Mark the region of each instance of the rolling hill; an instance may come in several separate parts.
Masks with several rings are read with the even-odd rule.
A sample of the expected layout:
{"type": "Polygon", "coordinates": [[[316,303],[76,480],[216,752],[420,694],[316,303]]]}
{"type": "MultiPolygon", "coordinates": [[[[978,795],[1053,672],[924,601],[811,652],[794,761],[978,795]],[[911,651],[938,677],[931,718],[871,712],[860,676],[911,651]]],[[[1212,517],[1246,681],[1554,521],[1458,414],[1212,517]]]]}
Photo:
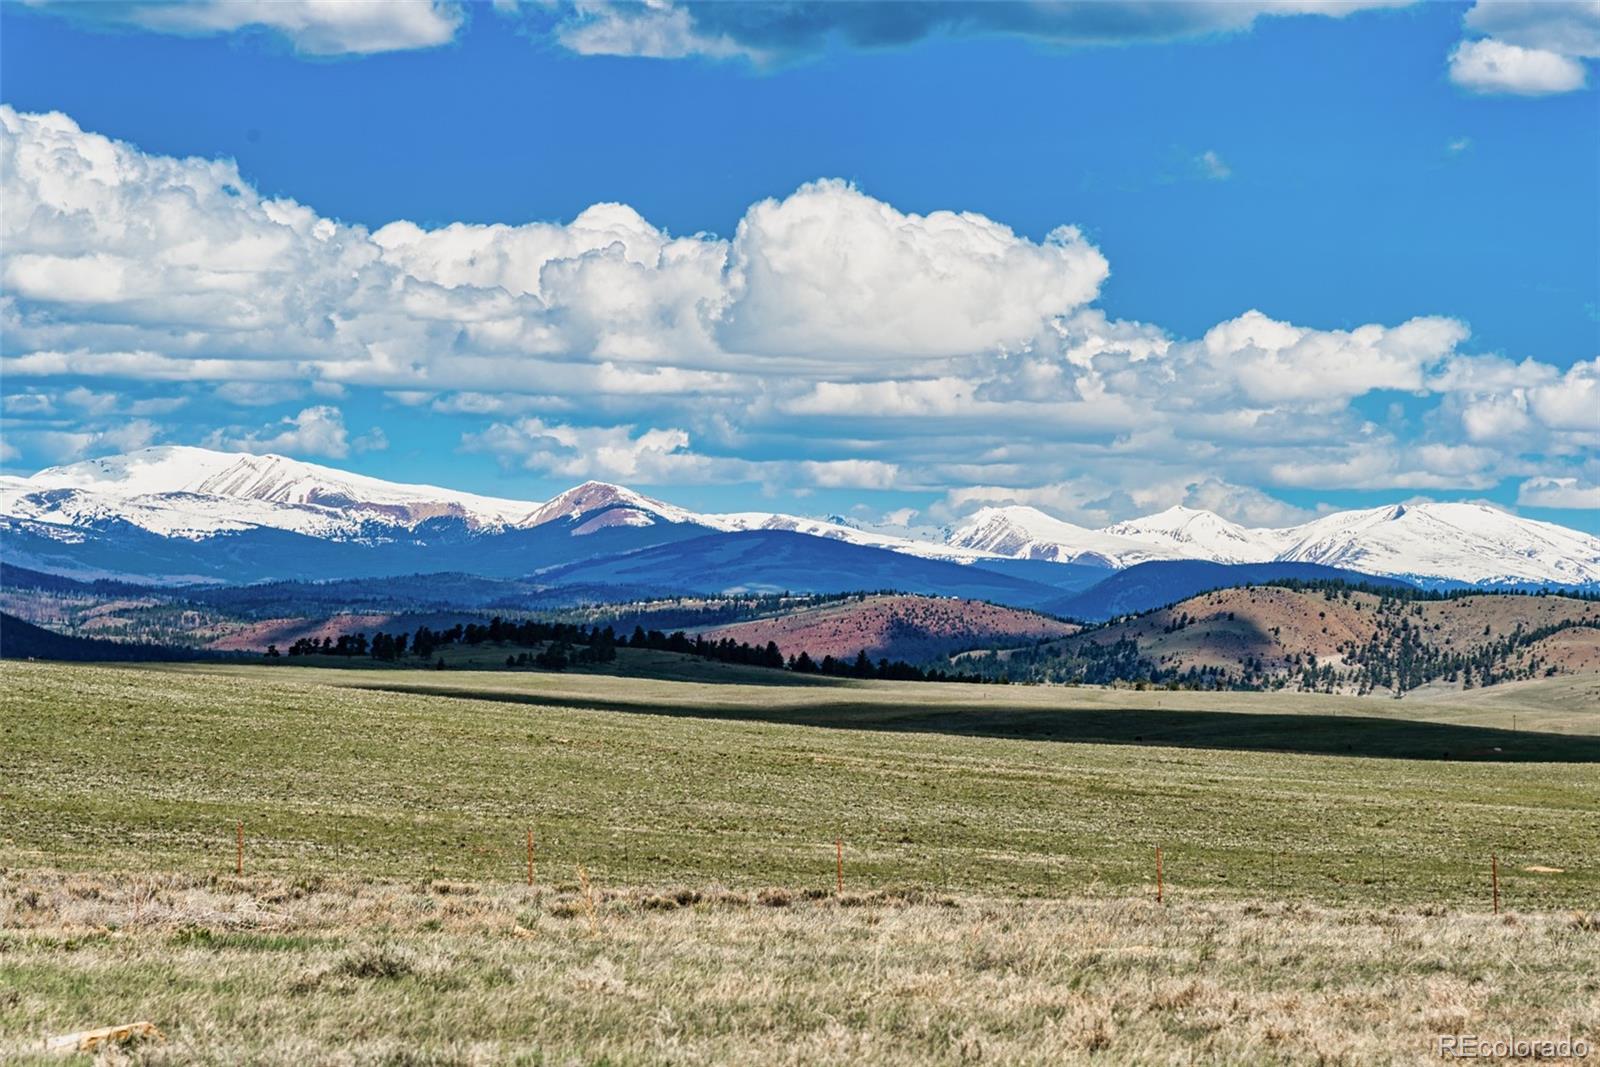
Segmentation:
{"type": "Polygon", "coordinates": [[[87,638],[61,634],[29,623],[8,613],[0,612],[0,659],[32,659],[81,662],[132,661],[174,661],[198,658],[194,651],[144,643],[87,638]]]}
{"type": "Polygon", "coordinates": [[[1104,682],[1134,680],[1215,688],[1292,688],[1328,692],[1404,692],[1428,685],[1468,689],[1514,680],[1600,671],[1600,601],[1555,595],[1466,594],[1432,599],[1402,590],[1384,595],[1330,587],[1325,589],[1261,586],[1210,591],[1172,605],[1028,649],[963,659],[962,668],[1004,672],[1015,680],[1104,682]]]}
{"type": "Polygon", "coordinates": [[[805,651],[816,661],[825,656],[849,660],[863,649],[873,661],[882,658],[920,663],[976,647],[1001,647],[1076,633],[1077,626],[1039,614],[975,601],[907,595],[887,595],[852,599],[707,630],[704,636],[761,646],[773,641],[785,656],[805,651]]]}

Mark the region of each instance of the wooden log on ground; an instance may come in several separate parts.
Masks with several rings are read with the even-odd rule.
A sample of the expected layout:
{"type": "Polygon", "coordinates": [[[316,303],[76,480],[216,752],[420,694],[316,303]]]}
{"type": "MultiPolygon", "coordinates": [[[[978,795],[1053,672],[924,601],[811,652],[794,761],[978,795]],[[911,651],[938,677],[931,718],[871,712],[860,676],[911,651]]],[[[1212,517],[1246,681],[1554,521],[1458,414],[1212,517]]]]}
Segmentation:
{"type": "Polygon", "coordinates": [[[138,1040],[148,1040],[165,1041],[164,1035],[150,1021],[140,1021],[67,1034],[45,1040],[45,1049],[49,1052],[66,1053],[82,1051],[93,1051],[107,1045],[119,1045],[138,1040]]]}

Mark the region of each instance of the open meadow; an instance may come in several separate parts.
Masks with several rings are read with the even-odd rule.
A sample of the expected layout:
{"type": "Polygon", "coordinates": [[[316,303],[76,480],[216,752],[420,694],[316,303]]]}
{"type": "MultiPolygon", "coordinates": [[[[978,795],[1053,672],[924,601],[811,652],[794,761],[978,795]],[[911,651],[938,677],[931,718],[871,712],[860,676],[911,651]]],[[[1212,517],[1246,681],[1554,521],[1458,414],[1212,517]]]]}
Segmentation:
{"type": "Polygon", "coordinates": [[[416,880],[212,875],[96,875],[9,871],[0,880],[0,1057],[11,1063],[61,1063],[38,1052],[38,1038],[112,1020],[153,1020],[167,1039],[131,1048],[133,1061],[154,1064],[851,1064],[1381,1064],[1430,1060],[1439,1034],[1590,1040],[1600,1031],[1600,981],[1593,968],[1600,916],[1561,912],[1499,916],[1434,908],[1365,908],[1103,895],[1037,899],[965,894],[739,891],[707,886],[615,889],[416,880]]]}
{"type": "Polygon", "coordinates": [[[151,1062],[792,1062],[1069,1061],[1100,1055],[1119,1062],[1414,1062],[1431,1034],[1495,1027],[1525,1036],[1599,1036],[1600,722],[1580,696],[1530,720],[1527,703],[1427,701],[893,683],[750,684],[764,673],[704,664],[700,681],[571,674],[172,665],[128,667],[5,662],[0,745],[0,1055],[22,1055],[47,1035],[149,1017],[169,1039],[133,1050],[151,1062]],[[1497,854],[1502,915],[1491,916],[1490,853],[1497,854]],[[1156,847],[1163,855],[1163,904],[1155,903],[1156,847]],[[534,886],[528,887],[527,831],[534,831],[534,886]],[[235,875],[237,826],[243,825],[243,875],[235,875]]]}

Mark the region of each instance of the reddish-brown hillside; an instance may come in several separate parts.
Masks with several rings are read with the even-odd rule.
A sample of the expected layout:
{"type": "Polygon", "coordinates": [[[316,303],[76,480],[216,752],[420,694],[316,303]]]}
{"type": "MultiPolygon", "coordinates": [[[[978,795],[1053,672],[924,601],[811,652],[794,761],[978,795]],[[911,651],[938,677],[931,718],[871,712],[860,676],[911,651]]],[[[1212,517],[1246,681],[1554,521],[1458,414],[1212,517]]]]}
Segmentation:
{"type": "Polygon", "coordinates": [[[881,595],[808,608],[779,616],[723,626],[706,631],[706,637],[762,645],[774,641],[786,656],[805,651],[812,657],[854,658],[863,648],[870,657],[917,663],[975,647],[993,648],[1070,635],[1079,627],[1036,613],[970,600],[909,595],[881,595]]]}
{"type": "Polygon", "coordinates": [[[1530,655],[1539,657],[1543,661],[1558,668],[1559,673],[1600,673],[1600,628],[1568,628],[1534,642],[1529,648],[1530,655]]]}
{"type": "MultiPolygon", "coordinates": [[[[1139,656],[1161,671],[1213,670],[1258,678],[1303,674],[1309,665],[1331,679],[1335,689],[1387,688],[1406,662],[1421,661],[1448,666],[1454,660],[1472,661],[1472,671],[1504,678],[1600,670],[1600,604],[1569,597],[1482,595],[1435,601],[1384,598],[1366,593],[1338,593],[1270,587],[1246,587],[1215,591],[1065,640],[1064,649],[1087,641],[1106,646],[1128,638],[1137,644],[1139,656]]],[[[1464,673],[1458,663],[1455,681],[1464,673]]]]}

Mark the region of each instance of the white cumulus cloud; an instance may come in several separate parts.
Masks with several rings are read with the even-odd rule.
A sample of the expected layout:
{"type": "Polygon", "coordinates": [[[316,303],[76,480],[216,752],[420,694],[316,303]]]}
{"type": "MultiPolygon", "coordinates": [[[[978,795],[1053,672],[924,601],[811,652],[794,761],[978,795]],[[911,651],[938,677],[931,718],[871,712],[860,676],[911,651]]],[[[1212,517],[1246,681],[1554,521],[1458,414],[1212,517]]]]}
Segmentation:
{"type": "Polygon", "coordinates": [[[492,454],[505,463],[540,472],[575,479],[613,479],[647,484],[716,480],[713,462],[690,451],[690,434],[679,428],[650,428],[637,432],[634,426],[576,426],[530,417],[510,422],[496,422],[481,432],[463,435],[464,450],[492,454]]]}
{"type": "Polygon", "coordinates": [[[901,472],[895,464],[874,460],[849,459],[822,461],[803,461],[801,467],[810,484],[821,488],[857,488],[880,489],[894,488],[900,484],[901,472]]]}
{"type": "Polygon", "coordinates": [[[1600,484],[1586,484],[1575,477],[1537,477],[1523,481],[1519,487],[1517,501],[1522,506],[1568,509],[1600,509],[1600,484]]]}
{"type": "Polygon", "coordinates": [[[1307,521],[1315,517],[1313,512],[1286,503],[1254,487],[1231,484],[1216,478],[1207,478],[1187,486],[1180,503],[1187,507],[1206,510],[1248,527],[1267,527],[1280,528],[1307,521]]]}
{"type": "Polygon", "coordinates": [[[1586,83],[1586,70],[1581,62],[1559,53],[1537,48],[1526,48],[1492,38],[1460,42],[1449,55],[1450,80],[1463,87],[1481,93],[1499,93],[1535,96],[1565,93],[1583,88],[1586,83]]]}
{"type": "Polygon", "coordinates": [[[343,458],[349,455],[351,448],[343,416],[339,409],[328,405],[320,405],[305,409],[257,431],[215,430],[206,443],[211,447],[245,451],[261,454],[268,453],[343,458]]]}
{"type": "Polygon", "coordinates": [[[955,356],[1028,341],[1051,319],[1092,301],[1108,272],[1107,260],[1072,227],[1060,227],[1036,244],[978,213],[941,211],[924,216],[903,213],[841,181],[817,181],[783,200],[766,200],[751,207],[740,224],[732,248],[731,281],[733,301],[722,322],[719,338],[732,350],[772,355],[910,357],[955,356]]]}
{"type": "Polygon", "coordinates": [[[1424,370],[1448,357],[1469,332],[1461,322],[1444,318],[1416,318],[1389,329],[1373,323],[1350,331],[1323,331],[1294,326],[1253,310],[1214,327],[1202,339],[1207,361],[1218,371],[1232,376],[1251,400],[1267,402],[1348,398],[1378,389],[1417,390],[1424,385],[1424,370]]]}
{"type": "Polygon", "coordinates": [[[1535,386],[1528,391],[1530,412],[1550,429],[1600,433],[1600,357],[1591,360],[1574,363],[1558,380],[1535,386]]]}
{"type": "Polygon", "coordinates": [[[673,59],[697,56],[723,59],[739,55],[762,62],[770,58],[767,51],[742,45],[725,34],[708,33],[697,30],[688,8],[659,0],[646,0],[642,3],[613,3],[606,0],[578,0],[571,6],[571,14],[558,23],[554,32],[560,44],[579,55],[605,55],[673,59]]]}
{"type": "Polygon", "coordinates": [[[24,115],[0,106],[0,160],[8,174],[0,229],[5,287],[15,298],[4,324],[18,354],[6,366],[13,373],[156,371],[165,361],[192,358],[194,376],[223,377],[231,360],[240,379],[316,377],[330,382],[415,388],[443,378],[448,387],[522,380],[529,357],[603,362],[612,368],[595,377],[621,392],[718,391],[715,381],[678,372],[727,368],[749,355],[817,360],[944,357],[1027,343],[1057,317],[1093,299],[1107,270],[1104,256],[1069,226],[1036,243],[970,211],[905,214],[841,181],[820,181],[751,207],[732,242],[709,236],[671,237],[622,204],[596,205],[569,223],[422,228],[400,221],[374,231],[335,222],[292,200],[262,198],[230,162],[159,157],[81,130],[65,115],[24,115]],[[627,370],[639,362],[674,366],[627,370]]]}
{"type": "Polygon", "coordinates": [[[161,427],[147,419],[135,418],[99,429],[81,430],[44,430],[26,434],[26,442],[32,449],[56,462],[70,462],[90,456],[132,451],[150,445],[162,436],[161,427]]]}
{"type": "Polygon", "coordinates": [[[262,196],[230,161],[161,157],[83,130],[63,114],[28,115],[0,105],[0,327],[7,392],[7,435],[27,459],[107,448],[109,419],[158,415],[198,398],[244,407],[319,401],[276,423],[217,428],[209,440],[223,446],[342,458],[386,443],[380,432],[352,433],[327,398],[370,389],[410,418],[451,418],[465,449],[557,477],[601,477],[653,485],[724,482],[867,490],[978,486],[1101,523],[1177,503],[1209,507],[1244,521],[1280,522],[1298,513],[1270,495],[1274,487],[1477,488],[1538,474],[1565,478],[1570,462],[1600,445],[1600,362],[1570,366],[1465,353],[1466,325],[1437,315],[1332,330],[1250,309],[1188,339],[1150,323],[1113,319],[1095,304],[1109,264],[1079,231],[1064,226],[1037,240],[976,212],[907,213],[843,181],[822,180],[750,207],[733,237],[670,234],[624,204],[597,204],[567,222],[422,227],[403,220],[373,230],[334,221],[295,201],[262,196]],[[1389,425],[1375,426],[1356,399],[1376,391],[1403,391],[1411,398],[1389,425]],[[183,383],[175,396],[147,395],[150,382],[183,383]]]}
{"type": "Polygon", "coordinates": [[[463,5],[445,0],[172,0],[120,0],[100,3],[46,2],[37,6],[84,20],[135,27],[146,30],[188,36],[208,36],[255,28],[280,34],[299,53],[321,56],[376,53],[434,47],[451,41],[465,19],[463,5]]]}

